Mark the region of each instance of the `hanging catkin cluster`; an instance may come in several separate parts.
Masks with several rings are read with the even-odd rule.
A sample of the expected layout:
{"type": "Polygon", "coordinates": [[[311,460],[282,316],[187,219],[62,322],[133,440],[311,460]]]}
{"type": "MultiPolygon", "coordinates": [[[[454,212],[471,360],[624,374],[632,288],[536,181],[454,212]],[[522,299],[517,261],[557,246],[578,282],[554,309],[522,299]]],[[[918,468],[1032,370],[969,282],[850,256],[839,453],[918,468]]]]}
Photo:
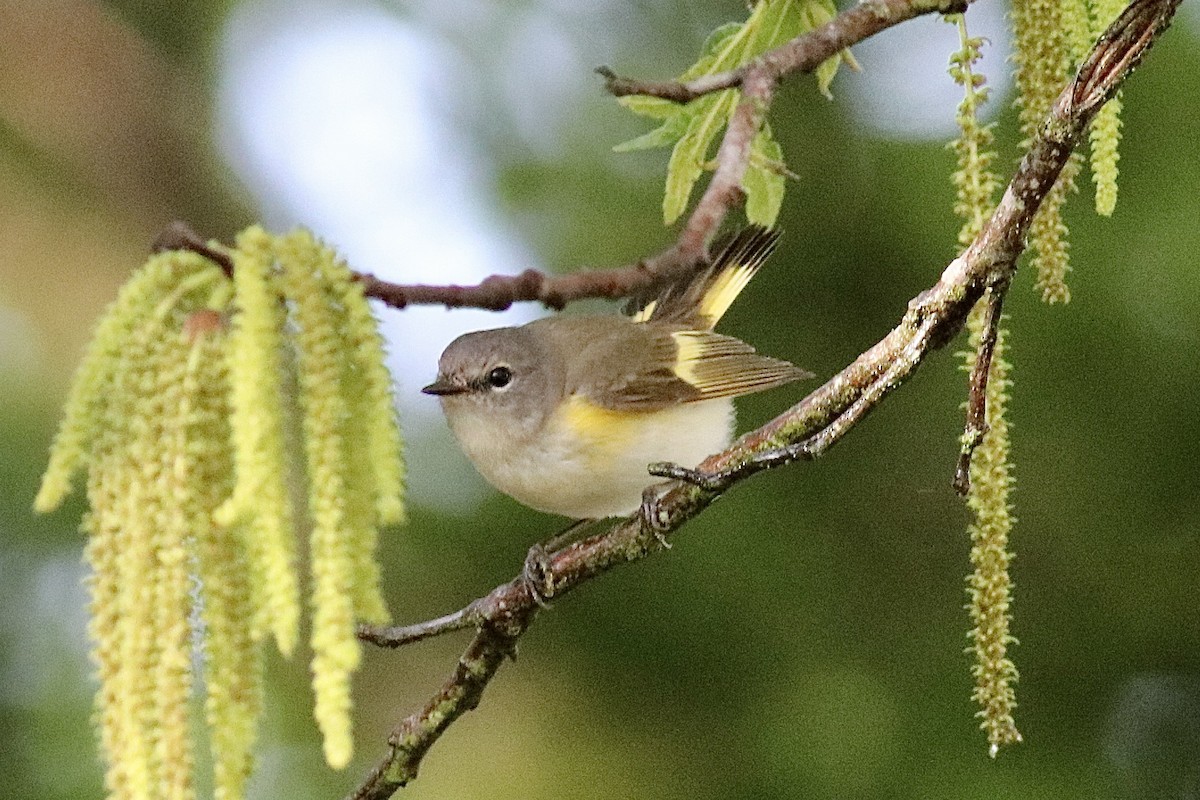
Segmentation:
{"type": "MultiPolygon", "coordinates": [[[[968,579],[969,610],[973,626],[969,651],[974,654],[975,700],[980,704],[981,727],[987,732],[992,756],[1002,746],[1022,739],[1014,723],[1016,668],[1008,656],[1011,623],[1010,532],[1014,521],[1009,497],[1013,482],[1006,415],[1010,383],[1006,347],[1008,332],[998,327],[987,384],[985,429],[979,442],[963,441],[972,453],[967,503],[975,518],[970,527],[972,573],[968,579]]],[[[1033,140],[1075,68],[1123,7],[1123,0],[1013,0],[1011,7],[1021,128],[1027,143],[1033,140]]],[[[965,90],[956,116],[961,135],[951,144],[958,161],[952,179],[957,191],[955,211],[963,220],[958,241],[965,247],[975,239],[994,207],[994,195],[999,186],[991,167],[995,157],[991,127],[980,123],[978,114],[988,95],[983,76],[972,69],[981,54],[982,39],[969,37],[963,14],[949,18],[959,26],[961,49],[951,57],[950,74],[965,90]]],[[[1069,302],[1067,230],[1060,209],[1073,190],[1083,160],[1076,150],[1071,156],[1033,219],[1028,236],[1039,288],[1046,303],[1069,302]]],[[[1101,109],[1090,130],[1092,176],[1096,186],[1096,212],[1110,216],[1116,204],[1120,98],[1115,97],[1101,109]]],[[[986,294],[967,319],[971,347],[964,368],[972,372],[984,334],[986,294]]]]}
{"type": "MultiPolygon", "coordinates": [[[[1014,35],[1017,88],[1022,131],[1028,141],[1036,135],[1050,108],[1071,77],[1076,64],[1086,57],[1094,42],[1124,7],[1124,0],[1012,0],[1011,13],[1014,35]]],[[[1070,193],[1076,190],[1076,182],[1084,158],[1075,150],[1064,167],[1059,178],[1033,219],[1029,236],[1039,288],[1046,303],[1068,302],[1071,298],[1065,275],[1069,272],[1067,230],[1062,218],[1062,207],[1070,193]]],[[[1098,214],[1111,215],[1115,206],[1121,100],[1118,95],[1100,110],[1090,129],[1091,169],[1096,188],[1095,205],[1098,214]]]]}
{"type": "MultiPolygon", "coordinates": [[[[972,455],[967,503],[975,519],[970,526],[972,574],[968,576],[968,609],[972,625],[969,650],[973,655],[974,699],[980,707],[981,728],[987,733],[991,755],[995,756],[1001,746],[1022,740],[1014,721],[1016,668],[1008,656],[1008,647],[1014,640],[1010,633],[1011,581],[1008,568],[1013,557],[1008,544],[1013,521],[1009,496],[1012,483],[1006,410],[1009,397],[1009,365],[1006,355],[1007,330],[997,332],[987,385],[985,431],[972,455]]],[[[960,136],[950,145],[958,159],[953,181],[957,191],[955,211],[963,220],[959,235],[960,245],[970,245],[993,210],[998,182],[991,168],[995,157],[991,127],[980,123],[978,115],[989,94],[982,75],[973,69],[981,56],[982,38],[969,36],[964,15],[956,15],[962,49],[951,57],[950,75],[965,89],[957,114],[960,136]]],[[[972,372],[985,332],[986,294],[968,316],[969,349],[965,354],[965,370],[972,372]]]]}
{"type": "Polygon", "coordinates": [[[299,530],[308,531],[315,714],[330,765],[345,766],[351,755],[349,679],[359,660],[355,620],[386,620],[374,555],[380,526],[403,519],[400,443],[380,337],[364,296],[345,265],[304,230],[277,238],[253,227],[240,236],[232,253],[233,279],[200,255],[182,251],[157,254],[132,277],[102,319],[78,372],[34,507],[52,511],[70,493],[73,474],[86,469],[89,510],[84,522],[91,575],[91,634],[100,686],[96,702],[111,798],[189,798],[194,795],[188,713],[193,684],[193,625],[197,620],[216,798],[242,798],[262,699],[262,646],[269,635],[289,655],[298,641],[302,603],[297,561],[299,530]],[[306,507],[293,509],[293,497],[307,495],[306,507]]]}

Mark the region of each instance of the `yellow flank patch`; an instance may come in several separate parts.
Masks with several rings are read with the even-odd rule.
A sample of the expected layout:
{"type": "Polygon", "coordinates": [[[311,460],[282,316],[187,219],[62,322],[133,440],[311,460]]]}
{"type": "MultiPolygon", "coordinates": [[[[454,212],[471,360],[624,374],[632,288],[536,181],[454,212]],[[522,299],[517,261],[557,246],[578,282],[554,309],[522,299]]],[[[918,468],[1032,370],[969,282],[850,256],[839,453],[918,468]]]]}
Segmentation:
{"type": "Polygon", "coordinates": [[[761,263],[761,259],[756,259],[747,264],[738,264],[722,271],[715,277],[700,301],[699,312],[711,328],[715,326],[756,273],[761,263]]]}
{"type": "Polygon", "coordinates": [[[608,471],[615,464],[623,464],[631,447],[635,448],[638,440],[646,435],[648,426],[654,427],[654,412],[622,411],[600,407],[582,396],[574,395],[564,404],[560,414],[563,430],[561,435],[567,440],[565,450],[576,451],[590,470],[608,471]]]}
{"type": "Polygon", "coordinates": [[[573,395],[564,405],[562,412],[562,420],[568,432],[589,448],[620,447],[628,440],[645,414],[640,412],[620,411],[606,408],[596,405],[580,395],[573,395]]]}

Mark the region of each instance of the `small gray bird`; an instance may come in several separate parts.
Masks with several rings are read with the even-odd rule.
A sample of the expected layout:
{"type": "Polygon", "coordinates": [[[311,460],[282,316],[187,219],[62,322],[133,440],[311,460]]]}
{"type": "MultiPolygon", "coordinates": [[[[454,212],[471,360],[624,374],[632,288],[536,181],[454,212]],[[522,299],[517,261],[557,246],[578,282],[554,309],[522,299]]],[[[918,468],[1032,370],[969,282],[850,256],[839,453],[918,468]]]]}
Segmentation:
{"type": "Polygon", "coordinates": [[[734,429],[734,398],[813,376],[790,363],[757,354],[750,344],[713,332],[715,325],[770,255],[779,239],[776,232],[754,226],[741,232],[724,247],[711,265],[687,281],[669,287],[634,315],[555,316],[519,326],[468,333],[453,341],[441,355],[437,379],[421,391],[438,396],[449,425],[466,454],[491,485],[531,508],[583,520],[630,514],[640,506],[643,489],[655,481],[646,471],[649,463],[666,461],[692,466],[729,445],[734,429]]]}

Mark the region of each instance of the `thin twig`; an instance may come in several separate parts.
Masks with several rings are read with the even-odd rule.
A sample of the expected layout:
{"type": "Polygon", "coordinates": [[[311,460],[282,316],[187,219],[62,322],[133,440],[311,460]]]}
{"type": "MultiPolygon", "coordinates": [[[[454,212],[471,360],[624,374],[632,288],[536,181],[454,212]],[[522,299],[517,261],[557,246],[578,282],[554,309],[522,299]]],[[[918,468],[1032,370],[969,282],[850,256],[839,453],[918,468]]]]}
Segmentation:
{"type": "Polygon", "coordinates": [[[508,619],[509,628],[490,622],[482,626],[457,664],[453,673],[440,690],[421,710],[402,721],[388,738],[392,753],[405,755],[402,759],[389,758],[377,765],[350,797],[356,800],[381,800],[392,796],[396,789],[416,777],[417,769],[423,756],[444,731],[464,713],[476,707],[484,690],[505,659],[514,653],[517,640],[528,625],[528,618],[536,613],[537,604],[522,610],[525,616],[514,615],[508,619]]]}
{"type": "MultiPolygon", "coordinates": [[[[935,285],[914,298],[899,325],[833,378],[789,410],[701,464],[696,473],[698,484],[729,473],[736,476],[719,490],[755,472],[796,457],[813,457],[834,445],[919,366],[930,353],[953,338],[963,327],[967,314],[989,287],[1008,284],[1015,272],[1030,221],[1092,118],[1170,21],[1180,0],[1135,0],[1098,43],[1084,66],[1091,68],[1063,92],[1022,161],[998,206],[969,248],[946,267],[935,285]],[[1124,64],[1120,71],[1095,65],[1124,64]]],[[[495,589],[488,597],[496,610],[484,623],[442,690],[422,709],[404,720],[389,739],[389,752],[351,796],[359,800],[383,800],[416,776],[422,758],[451,722],[478,702],[485,687],[540,608],[523,581],[516,580],[495,589]]],[[[718,497],[718,491],[676,481],[650,487],[642,513],[617,522],[611,529],[547,555],[545,571],[558,596],[619,565],[635,561],[664,546],[670,536],[718,497]]]]}
{"type": "Polygon", "coordinates": [[[609,67],[600,67],[596,71],[604,77],[607,91],[616,96],[645,95],[683,104],[710,93],[744,85],[753,72],[774,82],[789,74],[812,72],[822,63],[839,52],[889,27],[917,16],[929,13],[951,14],[963,12],[972,0],[869,0],[839,14],[834,19],[763,54],[753,62],[728,71],[701,76],[688,81],[646,81],[617,76],[609,67]]]}
{"type": "MultiPolygon", "coordinates": [[[[655,282],[656,274],[643,261],[628,267],[608,270],[589,270],[561,276],[551,276],[530,268],[515,276],[492,275],[479,284],[467,286],[400,285],[381,280],[370,274],[357,275],[366,295],[380,300],[393,308],[402,309],[410,305],[443,305],[448,308],[470,307],[496,311],[505,310],[517,302],[539,302],[551,309],[560,310],[570,302],[586,298],[616,299],[628,296],[639,287],[648,286],[655,282]]],[[[663,268],[663,280],[673,279],[674,269],[663,268]]]]}
{"type": "MultiPolygon", "coordinates": [[[[401,285],[382,280],[369,273],[354,273],[354,278],[361,283],[365,294],[398,310],[411,305],[443,305],[449,308],[478,308],[497,311],[505,310],[517,302],[539,302],[549,308],[560,310],[572,301],[591,298],[620,299],[645,289],[672,282],[696,267],[697,260],[686,260],[682,250],[673,247],[659,256],[625,267],[606,270],[588,270],[566,275],[552,276],[530,269],[514,276],[493,275],[476,285],[401,285]]],[[[185,222],[175,221],[162,231],[151,246],[153,253],[168,250],[188,250],[210,259],[231,276],[233,271],[232,259],[227,251],[211,244],[185,222]]]]}
{"type": "Polygon", "coordinates": [[[173,221],[162,231],[151,245],[151,250],[156,253],[171,250],[187,250],[207,258],[221,268],[228,276],[232,277],[234,268],[233,261],[229,254],[222,249],[213,246],[183,221],[173,221]]]}
{"type": "Polygon", "coordinates": [[[981,302],[985,303],[982,330],[969,381],[969,390],[966,421],[961,441],[960,455],[956,465],[952,486],[959,495],[965,497],[970,489],[970,467],[972,456],[988,431],[986,420],[987,404],[987,392],[994,352],[998,337],[1003,302],[1008,286],[990,287],[981,302]]]}
{"type": "Polygon", "coordinates": [[[617,97],[639,95],[655,97],[682,104],[686,103],[710,93],[740,86],[745,74],[745,67],[720,73],[707,75],[685,82],[673,80],[661,81],[641,80],[622,77],[606,66],[599,66],[595,71],[605,79],[605,90],[617,97]]]}

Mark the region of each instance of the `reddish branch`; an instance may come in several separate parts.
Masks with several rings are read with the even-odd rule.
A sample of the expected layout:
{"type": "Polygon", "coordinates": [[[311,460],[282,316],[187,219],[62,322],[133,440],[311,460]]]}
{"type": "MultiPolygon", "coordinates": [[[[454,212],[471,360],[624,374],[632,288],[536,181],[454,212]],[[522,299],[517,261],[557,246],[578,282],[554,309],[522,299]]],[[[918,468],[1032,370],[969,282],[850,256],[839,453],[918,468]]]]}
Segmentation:
{"type": "Polygon", "coordinates": [[[208,258],[222,269],[226,275],[232,277],[234,268],[233,261],[229,254],[218,245],[208,242],[186,223],[181,221],[175,221],[162,231],[151,245],[152,252],[159,252],[173,250],[187,250],[208,258]]]}
{"type": "MultiPolygon", "coordinates": [[[[799,459],[814,458],[830,448],[916,370],[929,354],[959,333],[971,308],[988,289],[1000,297],[1012,280],[1031,220],[1096,111],[1115,92],[1169,22],[1180,0],[1134,0],[1101,38],[1069,87],[1060,95],[993,214],[970,247],[946,267],[936,284],[913,299],[898,326],[823,386],[765,426],[740,438],[727,450],[708,459],[695,471],[661,464],[658,473],[684,479],[649,488],[642,513],[616,523],[610,530],[570,545],[547,556],[546,579],[557,597],[618,565],[634,561],[665,546],[669,536],[735,482],[761,470],[799,459]]],[[[361,800],[382,800],[415,777],[423,756],[454,719],[477,704],[488,683],[540,609],[524,580],[515,580],[441,621],[434,633],[474,626],[480,628],[442,690],[422,709],[402,721],[389,739],[389,752],[351,797],[361,800]]],[[[408,635],[422,626],[364,632],[364,638],[393,646],[423,637],[408,635]]],[[[846,14],[901,4],[869,2],[846,14]]],[[[832,52],[846,44],[836,39],[832,52]]],[[[992,313],[999,315],[999,300],[992,313]]]]}
{"type": "Polygon", "coordinates": [[[530,268],[515,276],[494,275],[473,286],[400,285],[381,280],[370,274],[358,275],[366,294],[398,309],[411,305],[443,305],[449,308],[471,307],[497,311],[505,310],[517,302],[539,302],[552,309],[560,310],[570,302],[586,298],[616,299],[626,297],[641,287],[672,280],[684,267],[691,268],[694,262],[643,261],[626,268],[607,270],[593,270],[558,276],[551,276],[530,268]]]}
{"type": "MultiPolygon", "coordinates": [[[[641,82],[618,77],[605,67],[598,70],[605,78],[607,90],[616,95],[651,94],[681,103],[718,89],[740,87],[743,93],[718,149],[716,171],[673,245],[658,254],[625,267],[554,276],[530,269],[514,276],[495,275],[471,286],[409,285],[390,283],[367,273],[358,276],[367,294],[399,310],[409,305],[438,305],[503,310],[518,302],[539,302],[555,310],[580,299],[598,298],[615,299],[646,292],[679,279],[708,258],[708,246],[729,212],[743,202],[741,182],[750,159],[750,145],[761,126],[779,80],[790,74],[811,72],[836,53],[890,26],[927,13],[952,13],[964,9],[970,0],[867,0],[818,28],[768,52],[739,69],[687,82],[641,82]]],[[[228,257],[182,223],[175,223],[158,239],[157,249],[189,249],[214,259],[228,270],[232,268],[228,257]]]]}

